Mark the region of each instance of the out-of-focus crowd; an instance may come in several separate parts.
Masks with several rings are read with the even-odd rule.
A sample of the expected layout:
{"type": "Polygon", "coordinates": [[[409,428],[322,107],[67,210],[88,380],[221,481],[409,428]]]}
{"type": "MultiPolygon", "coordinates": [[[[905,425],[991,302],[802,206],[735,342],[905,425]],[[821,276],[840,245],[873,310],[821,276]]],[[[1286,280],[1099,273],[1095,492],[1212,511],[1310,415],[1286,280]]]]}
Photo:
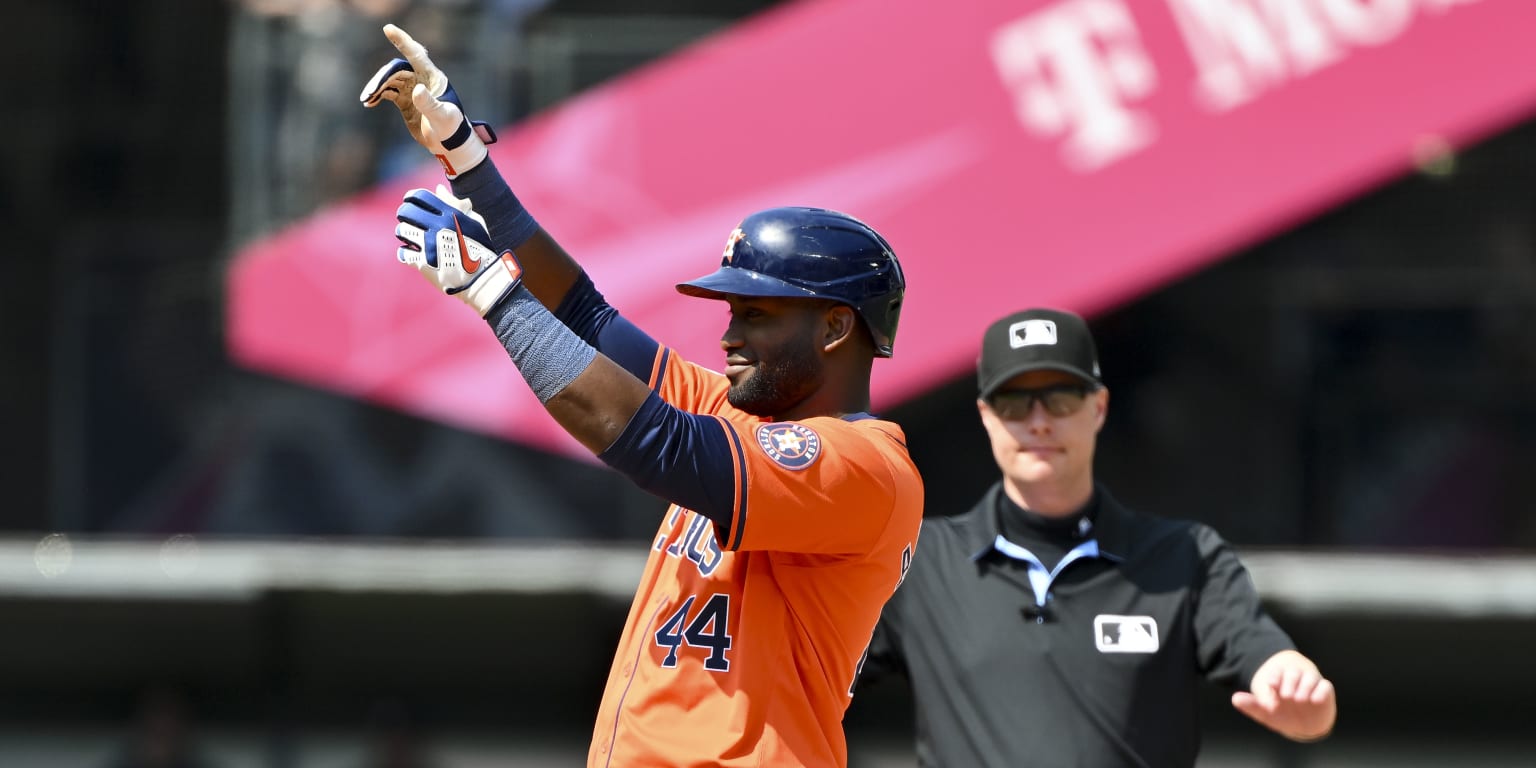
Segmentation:
{"type": "Polygon", "coordinates": [[[240,0],[232,32],[231,76],[235,85],[231,131],[238,134],[232,145],[242,147],[235,159],[236,239],[256,236],[423,163],[423,156],[397,124],[361,108],[355,96],[375,69],[397,55],[378,30],[384,23],[399,23],[431,49],[441,40],[471,40],[485,44],[444,46],[433,51],[446,71],[456,72],[456,86],[475,94],[476,117],[496,124],[512,119],[513,88],[506,75],[516,65],[520,25],[527,16],[548,4],[547,0],[240,0]]]}

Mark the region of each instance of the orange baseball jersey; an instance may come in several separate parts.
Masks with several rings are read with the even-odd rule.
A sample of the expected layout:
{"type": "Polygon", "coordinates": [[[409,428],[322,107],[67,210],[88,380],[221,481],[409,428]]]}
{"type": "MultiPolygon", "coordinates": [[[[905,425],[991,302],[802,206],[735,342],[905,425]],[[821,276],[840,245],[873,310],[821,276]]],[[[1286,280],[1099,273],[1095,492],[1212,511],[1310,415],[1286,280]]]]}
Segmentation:
{"type": "Polygon", "coordinates": [[[913,557],[922,515],[923,487],[898,425],[866,415],[772,423],[733,408],[725,399],[729,381],[656,345],[650,374],[653,391],[674,408],[713,420],[715,456],[690,461],[723,469],[721,503],[709,516],[673,503],[667,512],[652,547],[615,656],[594,729],[588,766],[845,766],[847,759],[842,720],[861,661],[883,605],[895,591],[913,557]]]}

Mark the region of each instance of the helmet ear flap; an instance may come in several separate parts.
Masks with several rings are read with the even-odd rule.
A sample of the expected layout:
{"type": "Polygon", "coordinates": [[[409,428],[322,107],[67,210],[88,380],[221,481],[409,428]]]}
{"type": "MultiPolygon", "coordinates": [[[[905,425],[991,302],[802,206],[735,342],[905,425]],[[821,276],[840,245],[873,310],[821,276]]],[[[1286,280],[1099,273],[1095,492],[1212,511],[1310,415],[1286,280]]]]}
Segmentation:
{"type": "Polygon", "coordinates": [[[868,315],[871,319],[867,320],[873,336],[876,328],[888,329],[883,337],[875,336],[877,357],[891,357],[895,331],[898,325],[904,298],[901,292],[880,302],[880,306],[872,308],[868,315]]]}

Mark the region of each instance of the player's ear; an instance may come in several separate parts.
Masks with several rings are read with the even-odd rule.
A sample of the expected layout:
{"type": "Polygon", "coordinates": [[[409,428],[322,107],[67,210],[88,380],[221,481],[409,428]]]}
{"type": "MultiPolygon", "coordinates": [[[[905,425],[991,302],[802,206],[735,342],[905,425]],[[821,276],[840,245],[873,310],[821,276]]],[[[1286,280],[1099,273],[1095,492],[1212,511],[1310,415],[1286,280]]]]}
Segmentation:
{"type": "Polygon", "coordinates": [[[859,327],[857,315],[851,307],[840,303],[832,303],[823,315],[821,342],[824,350],[829,353],[846,344],[851,343],[859,327]]]}

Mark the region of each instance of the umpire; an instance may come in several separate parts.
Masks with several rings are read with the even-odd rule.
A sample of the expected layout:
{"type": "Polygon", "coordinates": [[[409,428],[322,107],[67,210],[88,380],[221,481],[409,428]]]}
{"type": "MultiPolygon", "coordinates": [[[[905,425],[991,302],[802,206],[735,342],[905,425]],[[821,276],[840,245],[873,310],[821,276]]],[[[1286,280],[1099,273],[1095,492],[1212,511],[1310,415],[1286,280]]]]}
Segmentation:
{"type": "Polygon", "coordinates": [[[1202,678],[1235,690],[1232,705],[1257,722],[1295,741],[1317,740],[1330,733],[1337,715],[1334,687],[1267,614],[1239,558],[1214,530],[1203,524],[1155,517],[1126,508],[1093,480],[1092,459],[1109,400],[1087,324],[1075,313],[1032,308],[1001,319],[985,330],[979,362],[979,412],[1002,477],[966,514],[924,520],[917,557],[901,588],[885,607],[865,664],[865,678],[894,670],[908,677],[915,700],[918,765],[950,768],[1035,766],[1089,768],[1194,766],[1200,745],[1196,695],[1202,678]]]}

